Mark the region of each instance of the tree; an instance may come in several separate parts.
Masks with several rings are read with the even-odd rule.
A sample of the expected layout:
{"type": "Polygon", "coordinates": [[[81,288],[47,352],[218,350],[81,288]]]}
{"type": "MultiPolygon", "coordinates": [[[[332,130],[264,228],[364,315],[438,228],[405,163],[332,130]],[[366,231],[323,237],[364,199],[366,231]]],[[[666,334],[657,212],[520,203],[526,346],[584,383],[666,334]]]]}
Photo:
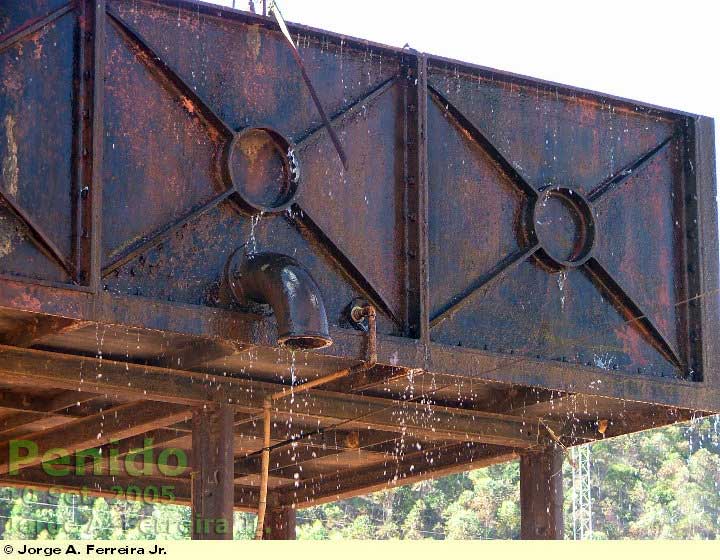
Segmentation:
{"type": "MultiPolygon", "coordinates": [[[[720,416],[625,436],[595,443],[592,447],[593,503],[594,538],[636,538],[717,539],[720,531],[720,416]]],[[[297,533],[300,539],[454,539],[519,538],[520,526],[518,461],[395,488],[299,511],[297,533]]],[[[0,515],[5,521],[0,527],[3,538],[26,539],[186,539],[190,537],[190,514],[189,507],[100,498],[0,487],[0,515]]],[[[238,512],[235,516],[234,535],[235,539],[252,539],[257,516],[238,512]]],[[[572,536],[570,466],[566,461],[566,535],[572,536]]]]}

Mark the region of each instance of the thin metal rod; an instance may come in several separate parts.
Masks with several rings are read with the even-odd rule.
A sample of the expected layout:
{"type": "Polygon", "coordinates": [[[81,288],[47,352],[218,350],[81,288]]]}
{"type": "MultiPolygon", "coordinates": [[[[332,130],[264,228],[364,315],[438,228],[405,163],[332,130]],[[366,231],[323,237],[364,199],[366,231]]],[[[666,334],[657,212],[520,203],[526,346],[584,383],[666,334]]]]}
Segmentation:
{"type": "Polygon", "coordinates": [[[265,397],[263,404],[263,413],[264,435],[261,464],[261,470],[260,493],[258,507],[258,515],[255,538],[257,540],[262,540],[264,531],[264,522],[266,513],[271,443],[271,406],[273,402],[295,394],[305,392],[311,389],[345,377],[353,373],[374,367],[377,362],[377,342],[376,311],[374,307],[368,305],[361,308],[359,313],[360,317],[365,316],[368,320],[367,356],[365,361],[358,366],[344,369],[320,378],[302,384],[295,387],[290,387],[265,397]]]}
{"type": "MultiPolygon", "coordinates": [[[[341,124],[355,116],[360,114],[378,100],[385,93],[394,86],[398,79],[398,75],[394,75],[381,83],[366,95],[358,99],[342,109],[331,118],[331,124],[341,124]]],[[[296,150],[301,151],[312,145],[323,136],[321,135],[327,128],[323,125],[312,130],[296,141],[296,150]]]]}
{"type": "Polygon", "coordinates": [[[270,456],[271,424],[271,410],[272,398],[266,398],[263,404],[263,423],[264,427],[263,434],[263,447],[261,463],[261,473],[260,490],[255,540],[262,540],[264,532],[264,523],[267,505],[267,500],[270,456]]]}
{"type": "MultiPolygon", "coordinates": [[[[283,34],[287,40],[290,46],[291,54],[299,66],[302,76],[320,115],[323,123],[327,129],[333,144],[343,165],[344,169],[348,169],[347,157],[326,113],[308,74],[303,60],[288,30],[283,17],[275,2],[271,2],[270,8],[283,34]]],[[[264,5],[264,15],[266,14],[264,5]]]]}
{"type": "Polygon", "coordinates": [[[276,393],[272,394],[269,398],[273,401],[278,400],[290,395],[305,392],[311,389],[348,376],[355,368],[347,368],[336,372],[313,380],[294,387],[288,387],[276,393]]]}

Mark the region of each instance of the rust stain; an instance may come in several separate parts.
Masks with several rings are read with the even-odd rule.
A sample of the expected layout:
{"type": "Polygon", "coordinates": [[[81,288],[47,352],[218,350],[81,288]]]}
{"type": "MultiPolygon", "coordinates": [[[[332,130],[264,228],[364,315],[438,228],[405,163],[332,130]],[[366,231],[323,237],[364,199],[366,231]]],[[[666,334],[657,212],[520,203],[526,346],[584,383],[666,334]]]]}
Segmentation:
{"type": "Polygon", "coordinates": [[[10,63],[6,69],[6,74],[3,80],[3,85],[8,92],[9,93],[16,96],[21,92],[23,88],[23,84],[19,76],[17,69],[10,63]]]}
{"type": "Polygon", "coordinates": [[[18,180],[19,172],[17,155],[18,151],[15,135],[15,128],[16,122],[15,117],[11,114],[7,114],[4,120],[7,146],[7,151],[3,160],[2,172],[5,190],[15,198],[18,192],[18,180]]]}
{"type": "Polygon", "coordinates": [[[14,251],[15,245],[21,238],[17,230],[10,221],[5,216],[0,216],[0,259],[6,257],[14,251]]]}
{"type": "Polygon", "coordinates": [[[252,166],[255,163],[263,149],[267,144],[267,139],[263,138],[248,138],[248,141],[241,144],[240,148],[245,156],[249,161],[252,166]]]}
{"type": "Polygon", "coordinates": [[[261,47],[261,37],[260,33],[259,26],[255,25],[247,28],[246,40],[249,50],[254,56],[255,60],[259,59],[261,47]]]}
{"type": "Polygon", "coordinates": [[[40,37],[35,37],[33,40],[35,47],[34,45],[33,54],[33,59],[36,60],[40,60],[42,56],[43,50],[43,45],[40,41],[40,37]]]}
{"type": "Polygon", "coordinates": [[[194,114],[196,110],[194,105],[192,101],[188,98],[183,96],[181,100],[182,105],[190,114],[194,114]]]}
{"type": "Polygon", "coordinates": [[[38,31],[32,35],[31,35],[30,39],[33,43],[34,46],[32,56],[33,60],[40,60],[42,56],[43,52],[43,47],[42,40],[50,29],[52,29],[56,26],[53,24],[38,31]]]}
{"type": "Polygon", "coordinates": [[[11,304],[15,307],[27,311],[35,312],[39,312],[43,307],[42,303],[38,298],[33,295],[29,293],[20,294],[13,298],[11,304]]]}

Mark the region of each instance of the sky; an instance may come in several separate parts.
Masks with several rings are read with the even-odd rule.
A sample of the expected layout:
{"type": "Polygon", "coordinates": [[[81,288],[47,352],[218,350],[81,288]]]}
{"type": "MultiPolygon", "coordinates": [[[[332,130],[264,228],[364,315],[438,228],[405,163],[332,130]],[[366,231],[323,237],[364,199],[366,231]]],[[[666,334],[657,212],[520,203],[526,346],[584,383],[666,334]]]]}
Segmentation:
{"type": "MultiPolygon", "coordinates": [[[[716,151],[720,154],[720,74],[716,60],[720,46],[715,3],[707,0],[661,1],[625,0],[576,1],[464,0],[447,1],[401,0],[276,0],[286,20],[399,47],[407,43],[417,50],[473,63],[712,117],[716,120],[716,151]]],[[[248,9],[248,0],[235,0],[236,8],[248,9]]],[[[214,0],[216,4],[232,6],[234,0],[214,0]]],[[[255,0],[256,8],[261,10],[262,0],[255,0]]]]}

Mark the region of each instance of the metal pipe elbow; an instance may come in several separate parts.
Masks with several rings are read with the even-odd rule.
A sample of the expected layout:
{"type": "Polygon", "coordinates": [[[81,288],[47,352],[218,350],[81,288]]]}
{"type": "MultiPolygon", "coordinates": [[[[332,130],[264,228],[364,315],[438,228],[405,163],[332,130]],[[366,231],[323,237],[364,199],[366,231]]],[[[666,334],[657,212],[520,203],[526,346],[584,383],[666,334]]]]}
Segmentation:
{"type": "Polygon", "coordinates": [[[323,300],[318,286],[308,271],[294,259],[286,255],[266,252],[257,254],[243,255],[237,259],[232,256],[228,266],[228,280],[233,295],[240,305],[250,302],[269,305],[275,315],[277,326],[278,344],[293,350],[310,350],[323,348],[332,344],[329,332],[327,316],[323,300]]]}

